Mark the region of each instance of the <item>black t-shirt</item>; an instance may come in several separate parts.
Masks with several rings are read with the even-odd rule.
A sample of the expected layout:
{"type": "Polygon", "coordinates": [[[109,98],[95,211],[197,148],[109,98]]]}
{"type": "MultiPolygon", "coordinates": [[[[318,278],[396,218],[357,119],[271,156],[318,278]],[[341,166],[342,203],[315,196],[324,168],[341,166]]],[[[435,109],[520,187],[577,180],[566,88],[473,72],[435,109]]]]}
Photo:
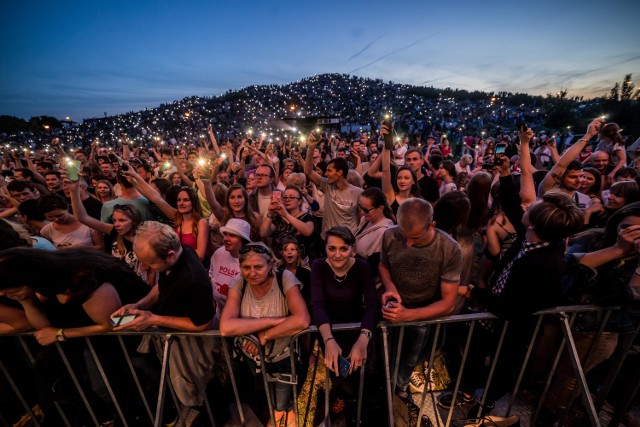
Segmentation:
{"type": "Polygon", "coordinates": [[[99,220],[101,219],[101,215],[102,203],[94,197],[89,197],[82,201],[84,207],[88,215],[95,219],[99,220]]]}
{"type": "Polygon", "coordinates": [[[430,177],[425,175],[418,180],[419,187],[422,198],[423,198],[431,203],[433,203],[437,201],[439,197],[439,187],[436,179],[430,177]]]}
{"type": "Polygon", "coordinates": [[[164,316],[187,317],[197,326],[205,324],[213,319],[215,312],[212,287],[207,273],[197,255],[191,248],[183,246],[183,251],[177,262],[168,273],[164,272],[159,274],[158,285],[158,300],[151,311],[155,314],[164,316]]]}

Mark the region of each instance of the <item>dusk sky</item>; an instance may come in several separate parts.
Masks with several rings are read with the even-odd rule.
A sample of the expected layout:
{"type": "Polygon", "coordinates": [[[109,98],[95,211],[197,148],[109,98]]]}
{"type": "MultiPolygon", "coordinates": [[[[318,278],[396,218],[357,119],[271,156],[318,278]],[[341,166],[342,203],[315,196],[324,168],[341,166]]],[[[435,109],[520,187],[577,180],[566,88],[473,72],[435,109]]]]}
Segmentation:
{"type": "Polygon", "coordinates": [[[254,84],[284,84],[316,74],[335,72],[418,85],[492,91],[504,90],[544,94],[566,88],[570,95],[601,96],[628,73],[640,80],[640,0],[584,1],[562,0],[527,2],[499,0],[475,1],[339,1],[295,2],[115,0],[99,1],[63,1],[1,0],[0,5],[0,113],[27,118],[33,115],[71,116],[72,120],[134,111],[193,95],[208,96],[254,84]]]}

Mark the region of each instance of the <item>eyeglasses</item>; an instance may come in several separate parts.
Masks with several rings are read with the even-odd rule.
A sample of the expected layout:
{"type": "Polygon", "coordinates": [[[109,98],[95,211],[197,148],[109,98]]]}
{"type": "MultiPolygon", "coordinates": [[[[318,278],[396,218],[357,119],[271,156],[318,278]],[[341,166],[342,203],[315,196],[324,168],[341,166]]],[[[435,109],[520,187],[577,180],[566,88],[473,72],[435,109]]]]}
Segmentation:
{"type": "Polygon", "coordinates": [[[269,174],[260,174],[256,173],[253,175],[257,178],[271,178],[271,175],[269,174]]]}
{"type": "Polygon", "coordinates": [[[366,208],[359,204],[358,207],[366,214],[367,214],[371,211],[379,207],[366,208]]]}
{"type": "Polygon", "coordinates": [[[289,196],[286,196],[282,197],[283,202],[284,201],[298,200],[302,199],[299,197],[289,196]]]}
{"type": "Polygon", "coordinates": [[[243,246],[239,251],[240,254],[245,254],[251,251],[261,254],[266,254],[271,255],[272,253],[270,249],[261,245],[248,244],[248,245],[243,246]]]}
{"type": "Polygon", "coordinates": [[[131,211],[131,206],[127,204],[115,204],[113,207],[114,210],[131,211]]]}

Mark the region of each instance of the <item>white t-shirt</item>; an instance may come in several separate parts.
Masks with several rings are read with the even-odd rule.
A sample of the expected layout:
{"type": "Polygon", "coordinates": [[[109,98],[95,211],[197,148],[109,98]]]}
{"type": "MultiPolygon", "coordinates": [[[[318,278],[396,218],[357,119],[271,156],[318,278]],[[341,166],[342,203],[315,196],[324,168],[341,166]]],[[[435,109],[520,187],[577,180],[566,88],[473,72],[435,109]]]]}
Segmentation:
{"type": "Polygon", "coordinates": [[[214,322],[214,330],[219,320],[221,313],[227,298],[229,286],[232,282],[240,273],[240,268],[239,259],[232,256],[223,246],[215,251],[211,258],[209,273],[209,277],[211,281],[213,292],[213,297],[216,304],[216,314],[214,322]]]}
{"type": "Polygon", "coordinates": [[[43,227],[40,234],[47,239],[52,242],[57,249],[61,249],[70,247],[85,246],[93,246],[92,234],[94,230],[81,223],[79,227],[72,231],[67,233],[60,232],[53,227],[53,223],[49,223],[43,227]]]}

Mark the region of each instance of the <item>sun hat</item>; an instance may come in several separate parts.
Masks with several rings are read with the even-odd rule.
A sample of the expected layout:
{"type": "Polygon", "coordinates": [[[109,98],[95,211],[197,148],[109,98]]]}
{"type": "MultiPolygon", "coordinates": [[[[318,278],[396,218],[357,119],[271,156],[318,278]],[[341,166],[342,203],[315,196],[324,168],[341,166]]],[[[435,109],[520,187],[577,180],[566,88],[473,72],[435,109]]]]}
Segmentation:
{"type": "Polygon", "coordinates": [[[220,233],[229,233],[240,237],[244,239],[248,242],[251,242],[250,235],[250,231],[251,227],[249,223],[244,220],[236,218],[232,218],[227,222],[225,226],[220,227],[220,233]]]}

